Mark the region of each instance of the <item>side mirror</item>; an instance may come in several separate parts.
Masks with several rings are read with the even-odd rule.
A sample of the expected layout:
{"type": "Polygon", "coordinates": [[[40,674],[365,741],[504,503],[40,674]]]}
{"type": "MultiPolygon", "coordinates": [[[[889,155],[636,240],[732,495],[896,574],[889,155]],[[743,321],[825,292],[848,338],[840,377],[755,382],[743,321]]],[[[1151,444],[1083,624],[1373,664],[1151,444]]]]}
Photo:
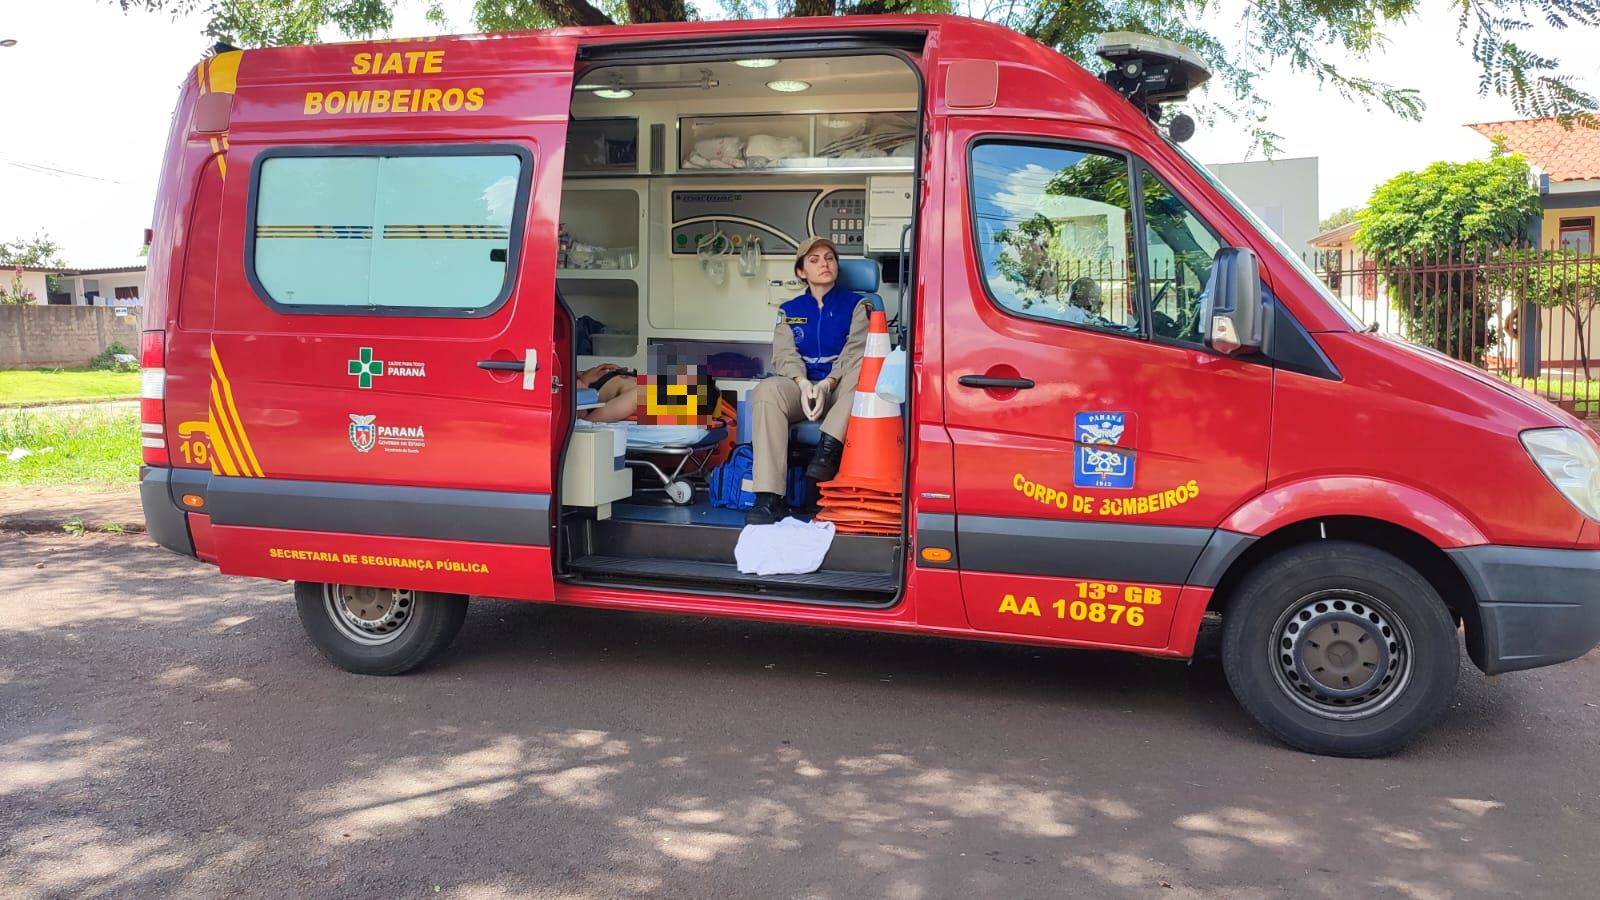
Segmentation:
{"type": "Polygon", "coordinates": [[[1237,356],[1260,351],[1264,343],[1265,308],[1260,288],[1259,262],[1255,253],[1249,249],[1225,247],[1217,251],[1205,292],[1207,300],[1203,308],[1203,331],[1208,346],[1224,355],[1237,356]]]}

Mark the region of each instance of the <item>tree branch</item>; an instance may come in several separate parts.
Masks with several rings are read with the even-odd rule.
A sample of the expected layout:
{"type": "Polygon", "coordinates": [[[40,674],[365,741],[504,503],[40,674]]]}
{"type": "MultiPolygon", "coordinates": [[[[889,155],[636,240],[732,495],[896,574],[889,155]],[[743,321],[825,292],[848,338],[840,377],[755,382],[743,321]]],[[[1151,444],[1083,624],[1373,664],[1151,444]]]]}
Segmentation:
{"type": "MultiPolygon", "coordinates": [[[[679,22],[688,20],[688,11],[685,0],[625,0],[630,21],[637,24],[661,22],[679,22]]],[[[575,0],[576,3],[584,0],[575,0]]]]}
{"type": "MultiPolygon", "coordinates": [[[[616,24],[611,18],[585,0],[534,0],[536,6],[559,26],[598,26],[616,24]]],[[[630,1],[630,11],[633,5],[630,1]]]]}
{"type": "Polygon", "coordinates": [[[836,13],[834,0],[796,0],[793,16],[797,17],[810,16],[832,16],[836,13]]]}

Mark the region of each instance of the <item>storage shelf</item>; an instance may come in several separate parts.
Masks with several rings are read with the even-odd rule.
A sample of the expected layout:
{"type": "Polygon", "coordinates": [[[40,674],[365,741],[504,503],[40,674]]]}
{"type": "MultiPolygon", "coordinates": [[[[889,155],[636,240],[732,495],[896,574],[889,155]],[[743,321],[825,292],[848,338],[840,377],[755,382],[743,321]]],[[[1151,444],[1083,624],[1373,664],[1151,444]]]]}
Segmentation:
{"type": "Polygon", "coordinates": [[[641,280],[636,269],[575,269],[557,268],[556,273],[557,279],[591,279],[608,280],[612,279],[629,280],[641,280]]]}
{"type": "Polygon", "coordinates": [[[671,177],[701,177],[712,176],[735,177],[780,177],[801,175],[805,176],[851,174],[912,174],[915,170],[914,160],[902,158],[886,159],[841,159],[838,164],[822,166],[786,166],[753,168],[713,169],[683,168],[671,177]]]}

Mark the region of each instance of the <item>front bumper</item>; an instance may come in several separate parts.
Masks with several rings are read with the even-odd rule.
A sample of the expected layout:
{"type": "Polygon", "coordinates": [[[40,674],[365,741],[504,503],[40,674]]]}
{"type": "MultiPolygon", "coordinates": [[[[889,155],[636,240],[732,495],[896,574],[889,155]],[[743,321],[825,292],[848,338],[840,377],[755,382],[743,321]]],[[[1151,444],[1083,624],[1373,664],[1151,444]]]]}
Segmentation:
{"type": "Polygon", "coordinates": [[[1582,656],[1600,642],[1600,551],[1544,549],[1487,545],[1447,551],[1468,580],[1477,602],[1477,635],[1469,634],[1468,649],[1474,663],[1488,675],[1555,664],[1582,656]]]}
{"type": "Polygon", "coordinates": [[[193,557],[195,552],[185,513],[174,498],[171,487],[173,469],[145,466],[140,469],[140,495],[148,534],[158,544],[177,553],[193,557]]]}

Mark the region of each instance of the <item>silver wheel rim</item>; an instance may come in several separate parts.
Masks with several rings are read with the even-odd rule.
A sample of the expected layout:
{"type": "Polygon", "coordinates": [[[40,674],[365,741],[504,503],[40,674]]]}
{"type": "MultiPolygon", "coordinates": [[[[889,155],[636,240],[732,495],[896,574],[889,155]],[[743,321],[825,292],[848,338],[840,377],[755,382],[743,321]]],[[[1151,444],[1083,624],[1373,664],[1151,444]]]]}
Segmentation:
{"type": "Polygon", "coordinates": [[[323,587],[325,612],[343,637],[365,646],[380,646],[393,642],[406,632],[415,617],[415,596],[413,591],[327,584],[323,587]]]}
{"type": "Polygon", "coordinates": [[[1370,595],[1354,590],[1332,590],[1313,593],[1290,605],[1274,626],[1268,651],[1277,685],[1296,705],[1320,717],[1337,720],[1352,720],[1370,717],[1387,708],[1403,694],[1413,672],[1412,642],[1403,621],[1385,603],[1370,595]]]}

